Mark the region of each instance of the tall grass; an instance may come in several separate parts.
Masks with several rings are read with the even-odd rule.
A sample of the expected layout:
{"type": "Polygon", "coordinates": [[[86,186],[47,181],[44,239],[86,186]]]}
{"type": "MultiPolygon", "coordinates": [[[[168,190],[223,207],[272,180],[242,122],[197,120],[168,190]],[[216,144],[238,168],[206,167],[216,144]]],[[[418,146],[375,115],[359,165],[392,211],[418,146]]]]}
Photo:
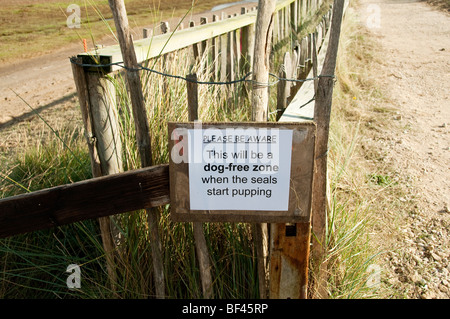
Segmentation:
{"type": "MultiPolygon", "coordinates": [[[[50,231],[39,231],[32,234],[17,235],[0,241],[0,297],[7,298],[60,298],[74,296],[101,297],[103,292],[96,288],[91,290],[88,285],[81,291],[71,291],[67,289],[65,272],[68,265],[75,263],[83,266],[83,270],[90,278],[99,277],[103,268],[102,256],[98,225],[93,221],[86,222],[60,227],[50,231]]],[[[2,179],[0,183],[1,197],[5,197],[87,179],[91,177],[89,158],[84,141],[81,137],[78,129],[67,131],[63,129],[59,131],[64,143],[60,140],[49,141],[46,145],[38,145],[30,148],[12,160],[10,168],[2,167],[2,179]]],[[[103,280],[99,279],[95,281],[101,285],[103,280]]]]}

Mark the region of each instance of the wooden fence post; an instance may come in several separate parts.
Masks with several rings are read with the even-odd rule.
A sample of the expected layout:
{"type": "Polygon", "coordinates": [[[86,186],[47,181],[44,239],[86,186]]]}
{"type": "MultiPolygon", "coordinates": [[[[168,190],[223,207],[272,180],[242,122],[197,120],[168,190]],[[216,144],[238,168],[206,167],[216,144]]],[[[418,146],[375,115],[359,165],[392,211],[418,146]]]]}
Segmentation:
{"type": "Polygon", "coordinates": [[[270,56],[272,31],[273,27],[273,18],[276,1],[272,0],[266,1],[259,0],[258,10],[256,24],[253,69],[252,114],[252,120],[262,122],[267,121],[268,111],[268,92],[269,72],[270,64],[269,60],[270,56]]]}
{"type": "MultiPolygon", "coordinates": [[[[199,72],[202,72],[206,74],[209,63],[208,58],[209,54],[210,44],[208,44],[212,41],[209,39],[210,40],[205,40],[200,43],[199,42],[200,50],[200,59],[199,72]]],[[[206,17],[201,17],[200,20],[200,25],[206,25],[208,22],[208,18],[206,17]]]]}
{"type": "MultiPolygon", "coordinates": [[[[121,146],[116,109],[116,92],[114,87],[110,81],[99,72],[86,72],[82,66],[72,63],[72,70],[79,98],[80,106],[91,162],[91,168],[93,176],[96,177],[118,173],[123,171],[121,156],[121,146]]],[[[107,271],[114,292],[117,279],[115,270],[114,253],[116,246],[120,244],[120,233],[112,221],[113,217],[102,217],[98,219],[100,228],[103,246],[106,254],[107,271]]],[[[82,58],[76,58],[74,62],[82,63],[82,58]]]]}
{"type": "MultiPolygon", "coordinates": [[[[269,297],[275,299],[307,299],[307,294],[308,274],[311,224],[309,220],[308,222],[289,224],[271,224],[270,233],[270,276],[269,297]]],[[[278,85],[277,100],[277,109],[279,109],[277,119],[281,116],[286,105],[290,90],[291,83],[284,81],[280,81],[278,85]]],[[[292,78],[294,71],[292,65],[296,68],[297,62],[297,57],[291,58],[288,51],[284,58],[283,68],[280,73],[280,77],[288,78],[292,78]]]]}
{"type": "Polygon", "coordinates": [[[188,105],[188,120],[190,121],[194,121],[198,120],[198,84],[196,83],[197,79],[197,75],[194,73],[195,74],[190,74],[186,76],[187,91],[188,105]]]}
{"type": "MultiPolygon", "coordinates": [[[[220,74],[219,77],[221,82],[225,82],[228,81],[228,35],[229,34],[225,33],[219,36],[220,44],[219,72],[220,74]]],[[[228,95],[230,91],[230,90],[229,86],[222,85],[221,87],[220,85],[220,91],[222,95],[227,95],[227,99],[228,99],[228,95]]],[[[221,17],[222,21],[226,19],[226,17],[225,12],[222,12],[221,17]]]]}
{"type": "MultiPolygon", "coordinates": [[[[162,55],[162,64],[161,68],[162,72],[167,73],[169,73],[169,67],[172,63],[173,59],[173,53],[167,53],[162,55]]],[[[167,100],[170,104],[170,101],[171,95],[166,92],[170,92],[169,87],[169,81],[167,77],[163,77],[162,80],[162,92],[167,95],[167,100]]],[[[165,34],[170,32],[170,27],[169,22],[161,22],[160,24],[161,34],[165,34]]]]}
{"type": "MultiPolygon", "coordinates": [[[[201,48],[201,56],[204,56],[202,55],[207,54],[207,48],[208,40],[203,40],[205,41],[202,41],[200,46],[201,48]]],[[[206,17],[201,17],[200,20],[200,25],[204,25],[208,23],[208,18],[206,17]]]]}
{"type": "MultiPolygon", "coordinates": [[[[332,20],[329,43],[319,80],[317,86],[315,102],[314,118],[317,125],[316,143],[315,152],[316,153],[312,208],[312,222],[314,235],[317,240],[313,242],[312,253],[314,260],[320,264],[323,259],[325,251],[325,239],[327,219],[327,201],[326,197],[327,189],[327,160],[329,129],[335,70],[343,10],[345,0],[334,0],[332,20]]],[[[327,265],[320,265],[318,281],[319,289],[319,298],[326,298],[323,285],[326,283],[324,269],[327,265]]]]}
{"type": "MultiPolygon", "coordinates": [[[[240,66],[240,72],[245,75],[249,72],[253,62],[253,54],[255,34],[255,24],[251,24],[241,29],[241,54],[242,54],[240,66]]],[[[246,14],[248,11],[244,8],[241,9],[241,14],[246,14]]]]}
{"type": "MultiPolygon", "coordinates": [[[[193,50],[194,60],[196,63],[201,57],[201,53],[199,51],[199,45],[198,43],[194,43],[192,46],[193,50]]],[[[190,21],[189,23],[189,27],[195,27],[195,21],[190,21]]]]}
{"type": "Polygon", "coordinates": [[[298,30],[299,21],[298,12],[298,2],[297,0],[292,3],[291,4],[290,12],[291,14],[291,24],[293,33],[296,34],[298,30]]]}
{"type": "MultiPolygon", "coordinates": [[[[263,122],[267,121],[269,96],[268,92],[269,70],[270,65],[269,62],[270,55],[274,13],[276,0],[258,0],[258,8],[255,33],[255,39],[253,63],[253,77],[252,98],[251,102],[252,108],[252,121],[258,121],[263,122]]],[[[268,233],[267,224],[264,223],[260,224],[254,224],[255,241],[255,245],[257,253],[260,296],[263,299],[267,297],[267,274],[268,240],[268,233]]]]}
{"type": "MultiPolygon", "coordinates": [[[[312,35],[312,63],[313,73],[313,77],[316,78],[318,74],[318,67],[317,62],[318,64],[317,57],[317,35],[318,34],[314,33],[312,35]]],[[[318,91],[317,90],[318,83],[318,79],[315,79],[314,82],[314,92],[318,91]]]]}
{"type": "MultiPolygon", "coordinates": [[[[203,230],[202,222],[193,222],[193,231],[197,256],[199,264],[202,289],[204,298],[209,299],[213,297],[212,285],[211,268],[210,258],[203,230]]],[[[186,77],[187,79],[188,113],[188,120],[193,121],[198,120],[198,87],[196,74],[191,74],[186,77]]]]}
{"type": "MultiPolygon", "coordinates": [[[[232,31],[227,33],[227,49],[226,53],[227,59],[227,81],[233,81],[235,78],[235,51],[234,46],[235,48],[234,32],[232,31]]],[[[229,85],[230,90],[233,90],[233,84],[229,85]]],[[[233,16],[229,15],[228,17],[229,19],[233,16]]]]}
{"type": "MultiPolygon", "coordinates": [[[[241,77],[249,73],[251,69],[253,62],[254,47],[255,33],[255,24],[251,24],[241,29],[241,55],[240,64],[239,68],[241,77]]],[[[247,86],[243,86],[241,96],[245,99],[250,96],[249,91],[247,86]]],[[[241,14],[245,14],[249,11],[245,8],[241,8],[241,14]]]]}
{"type": "MultiPolygon", "coordinates": [[[[241,48],[241,43],[240,39],[241,35],[241,31],[240,29],[236,29],[230,34],[232,34],[232,38],[234,50],[234,69],[235,77],[236,79],[240,77],[241,76],[239,70],[240,72],[241,48]]],[[[239,15],[237,13],[233,15],[235,16],[235,17],[239,15]]]]}
{"type": "MultiPolygon", "coordinates": [[[[211,80],[214,81],[218,81],[219,77],[219,55],[220,43],[220,39],[219,37],[215,37],[211,39],[211,43],[212,61],[212,75],[211,80]]],[[[212,21],[215,22],[219,21],[219,16],[213,14],[212,21]]]]}
{"type": "MultiPolygon", "coordinates": [[[[142,167],[152,166],[151,142],[144,100],[138,67],[132,37],[129,28],[128,20],[125,7],[123,0],[108,0],[113,14],[124,64],[127,67],[126,76],[131,99],[136,131],[136,135],[139,153],[142,167]]],[[[164,298],[165,292],[164,271],[161,254],[162,247],[159,236],[159,215],[157,209],[149,209],[147,211],[152,252],[152,258],[154,269],[156,293],[156,298],[164,298]]]]}
{"type": "MultiPolygon", "coordinates": [[[[290,94],[290,89],[291,83],[287,81],[279,81],[277,85],[277,121],[282,115],[284,111],[287,106],[287,100],[290,94]]],[[[279,72],[279,78],[292,78],[292,64],[289,52],[286,52],[284,58],[282,67],[279,72]]]]}

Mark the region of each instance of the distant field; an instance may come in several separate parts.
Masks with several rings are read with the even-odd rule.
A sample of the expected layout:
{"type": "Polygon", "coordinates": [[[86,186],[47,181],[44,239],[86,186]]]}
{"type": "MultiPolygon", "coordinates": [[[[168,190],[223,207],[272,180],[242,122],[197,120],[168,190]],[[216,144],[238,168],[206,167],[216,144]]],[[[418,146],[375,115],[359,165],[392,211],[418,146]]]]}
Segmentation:
{"type": "MultiPolygon", "coordinates": [[[[15,59],[27,58],[52,51],[66,45],[79,41],[82,50],[82,39],[87,38],[91,44],[93,39],[97,40],[107,34],[111,34],[110,28],[114,28],[111,12],[107,0],[3,0],[0,9],[0,64],[15,59]],[[80,28],[68,28],[67,23],[68,18],[74,11],[67,12],[67,7],[72,4],[79,5],[81,22],[80,28]]],[[[199,13],[210,9],[217,4],[231,2],[235,0],[216,0],[208,1],[174,0],[168,1],[146,0],[125,0],[130,26],[135,27],[147,25],[169,18],[184,15],[193,6],[192,13],[199,13]]]]}

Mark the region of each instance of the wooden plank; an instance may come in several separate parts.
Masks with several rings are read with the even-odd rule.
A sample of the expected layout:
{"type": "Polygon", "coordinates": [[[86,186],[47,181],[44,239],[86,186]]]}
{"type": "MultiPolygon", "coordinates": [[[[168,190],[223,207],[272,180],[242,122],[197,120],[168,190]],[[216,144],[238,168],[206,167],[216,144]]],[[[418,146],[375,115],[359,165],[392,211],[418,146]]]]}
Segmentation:
{"type": "MultiPolygon", "coordinates": [[[[223,82],[227,81],[227,41],[227,34],[223,34],[219,36],[220,44],[220,54],[219,71],[220,81],[223,82]]],[[[226,19],[225,13],[223,12],[222,11],[221,18],[222,21],[226,19]]],[[[225,86],[221,86],[220,88],[224,93],[226,89],[226,87],[225,86]]]]}
{"type": "MultiPolygon", "coordinates": [[[[193,43],[192,45],[194,60],[196,64],[200,59],[201,54],[200,53],[199,47],[199,43],[193,43]]],[[[189,28],[194,28],[195,26],[195,21],[190,21],[189,24],[189,28]]]]}
{"type": "MultiPolygon", "coordinates": [[[[287,105],[287,100],[290,94],[290,89],[291,83],[287,81],[279,81],[277,85],[277,121],[281,117],[287,105]]],[[[284,56],[284,60],[283,64],[279,73],[279,78],[292,78],[292,63],[291,58],[289,52],[286,52],[284,56]]]]}
{"type": "Polygon", "coordinates": [[[170,27],[169,22],[161,22],[160,25],[161,33],[164,34],[169,33],[170,31],[170,27]]]}
{"type": "Polygon", "coordinates": [[[313,245],[313,252],[317,253],[321,255],[324,248],[322,245],[326,230],[327,216],[326,210],[327,208],[326,192],[327,184],[327,159],[328,145],[329,129],[334,82],[334,78],[339,41],[341,25],[345,0],[335,0],[333,8],[333,16],[330,34],[330,42],[326,54],[318,84],[318,88],[316,92],[316,100],[314,114],[314,118],[318,126],[316,145],[316,151],[317,157],[315,163],[315,168],[313,202],[313,231],[320,244],[313,245]]]}
{"type": "MultiPolygon", "coordinates": [[[[249,25],[256,23],[257,10],[248,13],[219,21],[177,31],[177,32],[158,35],[148,38],[140,39],[133,42],[138,64],[147,60],[169,52],[172,52],[233,31],[249,25]]],[[[122,58],[119,44],[102,48],[96,51],[91,51],[77,55],[82,58],[84,63],[94,64],[96,60],[104,64],[122,62],[122,58]]],[[[276,3],[275,11],[279,10],[284,7],[289,5],[295,0],[281,0],[276,3]]],[[[113,72],[122,68],[118,66],[104,67],[106,72],[113,72]]]]}
{"type": "MultiPolygon", "coordinates": [[[[241,31],[241,52],[242,56],[240,66],[240,71],[241,75],[244,75],[251,71],[250,70],[253,62],[254,45],[255,33],[255,24],[250,25],[242,28],[241,31]]],[[[241,12],[243,14],[249,12],[243,8],[241,12]]]]}
{"type": "Polygon", "coordinates": [[[290,4],[290,10],[291,18],[290,16],[291,21],[290,22],[293,29],[293,32],[296,34],[298,30],[299,23],[298,10],[298,1],[296,0],[294,2],[290,4]]]}
{"type": "MultiPolygon", "coordinates": [[[[207,44],[209,39],[207,40],[202,41],[200,46],[201,48],[201,55],[203,56],[207,51],[207,44]]],[[[206,25],[208,22],[208,18],[206,17],[201,17],[200,20],[200,25],[206,25]]]]}
{"type": "Polygon", "coordinates": [[[271,269],[270,286],[270,292],[269,297],[272,299],[307,299],[308,268],[310,244],[310,222],[290,224],[279,224],[271,225],[271,248],[270,265],[271,269]]]}
{"type": "Polygon", "coordinates": [[[170,203],[169,190],[169,168],[166,164],[91,179],[71,184],[59,186],[30,193],[10,197],[0,200],[0,239],[18,234],[51,228],[85,220],[92,219],[164,205],[170,203]]]}
{"type": "Polygon", "coordinates": [[[290,32],[291,28],[290,21],[290,6],[288,6],[283,9],[284,19],[284,25],[285,30],[284,37],[286,38],[290,38],[290,32]]]}
{"type": "MultiPolygon", "coordinates": [[[[313,33],[312,42],[312,62],[313,78],[317,78],[318,74],[318,70],[317,51],[317,33],[313,33]]],[[[318,80],[319,79],[315,79],[314,82],[314,92],[317,92],[318,80]]]]}
{"type": "MultiPolygon", "coordinates": [[[[291,59],[291,73],[290,78],[297,79],[298,79],[299,58],[299,54],[298,50],[293,50],[292,56],[291,59]]],[[[291,96],[295,95],[296,91],[294,92],[293,92],[295,85],[295,83],[291,82],[290,85],[291,88],[289,94],[291,96]]],[[[296,42],[297,44],[298,46],[298,42],[296,42]]]]}
{"type": "MultiPolygon", "coordinates": [[[[219,79],[219,59],[220,45],[220,41],[219,37],[215,37],[211,39],[211,45],[212,65],[212,70],[211,72],[212,76],[211,80],[214,81],[218,81],[219,79]]],[[[217,15],[213,15],[212,19],[213,23],[219,21],[219,16],[217,15]]]]}
{"type": "MultiPolygon", "coordinates": [[[[227,49],[226,53],[227,61],[227,81],[233,81],[235,78],[235,49],[234,32],[232,31],[227,34],[227,49]]],[[[232,90],[234,86],[232,84],[228,86],[230,90],[232,90]]],[[[232,17],[228,15],[229,19],[232,17]]]]}
{"type": "Polygon", "coordinates": [[[235,78],[237,78],[240,76],[239,71],[240,71],[241,57],[241,39],[240,41],[241,35],[241,29],[238,29],[232,32],[233,46],[234,60],[235,60],[234,64],[234,68],[235,78]]]}
{"type": "MultiPolygon", "coordinates": [[[[200,280],[201,278],[203,296],[205,299],[209,299],[213,297],[211,267],[210,257],[206,242],[202,223],[194,222],[193,225],[193,233],[194,235],[196,252],[200,270],[200,280]]],[[[187,82],[188,108],[188,121],[194,121],[198,120],[198,84],[194,82],[187,82]]],[[[197,80],[196,74],[191,74],[186,77],[193,81],[197,80]]]]}
{"type": "Polygon", "coordinates": [[[144,40],[146,38],[151,38],[153,35],[153,29],[148,28],[144,28],[143,31],[143,36],[144,40]]]}
{"type": "MultiPolygon", "coordinates": [[[[287,102],[287,97],[286,93],[287,81],[279,81],[277,84],[277,122],[283,113],[286,108],[287,102]]],[[[282,78],[287,78],[287,76],[285,68],[282,68],[279,72],[279,77],[282,78]]]]}

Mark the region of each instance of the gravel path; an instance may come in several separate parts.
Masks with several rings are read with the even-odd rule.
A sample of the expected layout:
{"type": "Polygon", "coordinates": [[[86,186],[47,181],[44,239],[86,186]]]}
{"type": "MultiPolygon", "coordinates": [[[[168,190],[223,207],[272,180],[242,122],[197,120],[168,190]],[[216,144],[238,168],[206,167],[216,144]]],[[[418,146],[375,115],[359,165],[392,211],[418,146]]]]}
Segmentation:
{"type": "Polygon", "coordinates": [[[373,73],[389,102],[384,107],[397,109],[392,119],[395,124],[384,130],[380,139],[372,142],[383,150],[385,163],[393,168],[400,176],[407,189],[407,195],[399,199],[399,206],[409,210],[400,213],[396,218],[400,220],[400,233],[386,260],[387,264],[383,269],[387,282],[399,291],[399,296],[409,298],[437,298],[441,299],[450,297],[450,211],[450,59],[450,16],[422,2],[415,1],[383,0],[362,0],[359,9],[361,21],[377,39],[383,53],[383,62],[374,68],[373,73]]]}

